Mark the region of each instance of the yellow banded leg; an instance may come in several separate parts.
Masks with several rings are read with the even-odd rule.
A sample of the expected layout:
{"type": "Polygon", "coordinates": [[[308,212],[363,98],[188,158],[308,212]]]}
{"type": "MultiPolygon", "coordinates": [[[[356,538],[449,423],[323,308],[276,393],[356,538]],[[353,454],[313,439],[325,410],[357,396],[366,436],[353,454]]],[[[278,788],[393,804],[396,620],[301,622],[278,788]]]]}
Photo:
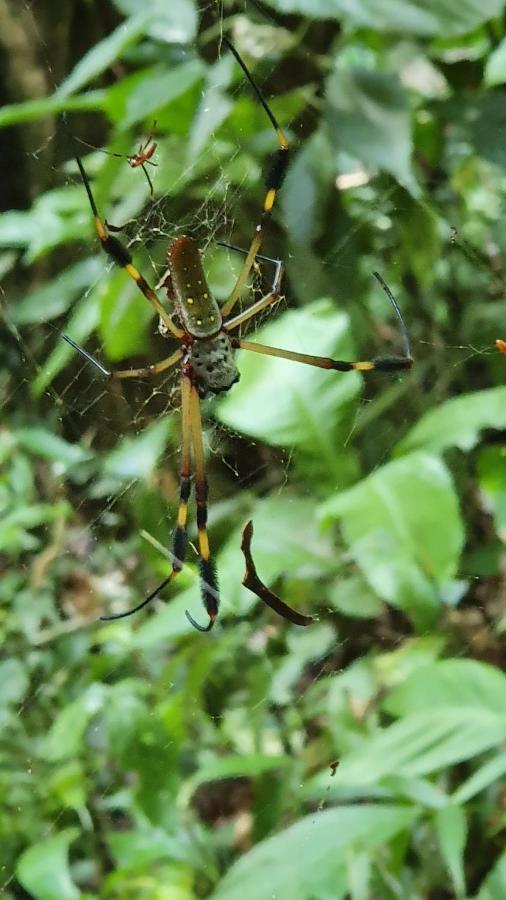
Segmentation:
{"type": "Polygon", "coordinates": [[[205,462],[200,409],[200,401],[196,387],[192,384],[190,402],[190,416],[195,472],[195,484],[199,553],[200,584],[202,600],[209,617],[209,622],[207,626],[200,626],[187,610],[186,615],[190,622],[197,630],[205,632],[210,631],[218,614],[219,600],[219,590],[216,570],[214,562],[211,558],[207,529],[207,500],[208,490],[205,469],[205,462]]]}
{"type": "Polygon", "coordinates": [[[241,349],[305,364],[324,369],[343,372],[354,371],[369,371],[374,370],[390,372],[412,368],[413,361],[411,357],[391,356],[378,357],[369,361],[349,361],[335,360],[331,358],[301,353],[268,346],[248,341],[231,338],[233,348],[241,349]]]}
{"type": "Polygon", "coordinates": [[[147,367],[127,369],[128,370],[108,370],[91,354],[75,341],[66,335],[62,335],[63,339],[104,375],[108,378],[120,380],[128,378],[153,376],[165,371],[177,363],[184,356],[184,351],[180,348],[168,357],[158,362],[147,367]]]}
{"type": "Polygon", "coordinates": [[[180,499],[176,529],[174,533],[172,569],[168,576],[137,606],[123,613],[99,617],[104,621],[119,619],[129,616],[145,607],[166,587],[181,570],[184,560],[187,544],[186,530],[188,503],[191,488],[190,475],[190,451],[191,433],[190,410],[191,383],[189,378],[183,374],[181,381],[182,411],[181,462],[181,476],[180,499]]]}

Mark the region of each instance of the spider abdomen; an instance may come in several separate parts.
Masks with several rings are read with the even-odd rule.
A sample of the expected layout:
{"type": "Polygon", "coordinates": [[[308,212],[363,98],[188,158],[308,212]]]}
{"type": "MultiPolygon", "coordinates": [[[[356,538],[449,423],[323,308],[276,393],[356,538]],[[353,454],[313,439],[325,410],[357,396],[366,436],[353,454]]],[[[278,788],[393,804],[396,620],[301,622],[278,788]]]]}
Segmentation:
{"type": "Polygon", "coordinates": [[[215,394],[227,391],[239,380],[240,375],[235,363],[234,354],[230,339],[223,331],[211,338],[193,341],[191,352],[191,365],[195,375],[200,396],[203,397],[209,394],[215,394]]]}
{"type": "Polygon", "coordinates": [[[207,338],[218,333],[221,327],[222,321],[220,310],[207,284],[198,247],[193,239],[187,236],[182,236],[170,244],[167,255],[172,296],[179,318],[189,334],[198,339],[207,338]]]}

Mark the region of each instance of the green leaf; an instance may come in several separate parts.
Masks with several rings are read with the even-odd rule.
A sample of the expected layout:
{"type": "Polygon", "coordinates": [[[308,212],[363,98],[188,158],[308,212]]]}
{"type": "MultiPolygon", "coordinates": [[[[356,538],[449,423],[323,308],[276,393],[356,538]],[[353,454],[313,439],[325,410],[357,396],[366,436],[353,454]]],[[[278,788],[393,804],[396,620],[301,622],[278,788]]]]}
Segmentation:
{"type": "Polygon", "coordinates": [[[0,707],[20,703],[29,685],[29,679],[25,668],[21,662],[13,658],[10,658],[0,662],[0,707]]]}
{"type": "Polygon", "coordinates": [[[506,716],[506,675],[496,668],[476,660],[450,659],[435,662],[417,669],[401,684],[391,690],[384,704],[385,709],[394,716],[403,716],[413,712],[443,706],[452,706],[469,707],[472,716],[471,708],[486,709],[506,716]]]}
{"type": "Polygon", "coordinates": [[[51,117],[56,116],[65,110],[70,111],[89,111],[102,109],[108,91],[96,90],[70,98],[61,98],[54,95],[35,99],[22,103],[3,106],[0,110],[0,128],[51,117]]]}
{"type": "Polygon", "coordinates": [[[416,811],[402,806],[365,804],[358,806],[345,806],[310,814],[281,833],[262,842],[240,858],[227,873],[212,896],[213,900],[272,900],[305,900],[309,897],[331,897],[336,900],[346,893],[346,867],[350,858],[356,853],[384,846],[398,833],[412,827],[416,817],[416,811]]]}
{"type": "Polygon", "coordinates": [[[97,683],[89,686],[78,699],[63,707],[56,718],[43,742],[42,754],[46,759],[54,761],[78,755],[81,751],[85,733],[90,721],[103,706],[106,695],[106,689],[104,685],[97,683]]]}
{"type": "Polygon", "coordinates": [[[495,782],[502,783],[503,777],[506,772],[506,752],[502,750],[482,765],[456,790],[452,796],[452,802],[456,804],[463,804],[468,802],[472,798],[495,782]]]}
{"type": "MultiPolygon", "coordinates": [[[[332,467],[336,451],[335,434],[351,400],[356,397],[360,389],[360,377],[355,373],[344,373],[329,372],[298,363],[245,351],[238,354],[238,365],[241,375],[239,383],[216,407],[217,417],[227,426],[276,446],[317,447],[332,467]]],[[[334,309],[330,301],[319,301],[300,310],[286,312],[275,321],[255,333],[255,342],[311,354],[352,359],[348,317],[334,309]]]]}
{"type": "Polygon", "coordinates": [[[107,96],[106,109],[112,121],[118,123],[122,129],[127,129],[140,122],[155,115],[159,116],[160,111],[200,82],[205,73],[204,64],[198,59],[191,59],[173,69],[156,68],[148,72],[144,77],[136,79],[136,84],[127,91],[122,82],[110,89],[107,96]]]}
{"type": "Polygon", "coordinates": [[[506,895],[506,852],[503,852],[484,881],[475,899],[476,900],[503,900],[506,895]]]}
{"type": "Polygon", "coordinates": [[[25,296],[10,310],[11,321],[18,325],[47,322],[65,313],[77,297],[82,292],[88,289],[104,270],[103,259],[96,256],[84,260],[69,267],[55,278],[51,279],[42,287],[36,289],[25,296]]]}
{"type": "Polygon", "coordinates": [[[481,24],[500,15],[504,8],[504,0],[468,0],[464,3],[457,4],[452,0],[423,0],[423,4],[416,0],[378,0],[266,0],[269,5],[282,14],[301,13],[312,18],[335,18],[352,27],[367,27],[380,31],[391,31],[395,33],[446,37],[463,34],[476,28],[481,24]]]}
{"type": "Polygon", "coordinates": [[[464,534],[457,497],[450,475],[440,458],[418,453],[386,465],[351,489],[332,498],[320,507],[320,515],[325,521],[339,520],[344,538],[364,578],[383,599],[405,610],[419,627],[426,627],[434,618],[438,609],[440,590],[454,578],[464,541],[464,534]]]}
{"type": "Polygon", "coordinates": [[[481,709],[476,709],[443,706],[414,712],[368,739],[342,759],[333,781],[333,789],[353,786],[357,789],[365,786],[379,784],[386,776],[418,777],[437,772],[448,766],[467,760],[494,747],[500,746],[506,735],[506,714],[500,715],[481,709]]]}
{"type": "Polygon", "coordinates": [[[501,430],[506,428],[506,387],[497,387],[463,395],[449,400],[426,413],[422,418],[398,445],[396,449],[398,453],[408,453],[414,450],[422,449],[434,452],[440,452],[454,445],[464,451],[469,451],[479,442],[481,429],[490,428],[501,430]]]}
{"type": "MultiPolygon", "coordinates": [[[[169,4],[164,0],[143,0],[143,9],[152,16],[152,21],[147,30],[149,35],[156,40],[169,44],[190,44],[195,40],[198,23],[198,17],[193,0],[172,0],[169,4]]],[[[114,0],[115,6],[126,16],[133,16],[139,12],[139,0],[114,0]]]]}
{"type": "Polygon", "coordinates": [[[484,77],[484,81],[486,85],[491,86],[506,83],[506,38],[503,39],[488,57],[485,68],[484,77]]]}
{"type": "Polygon", "coordinates": [[[16,439],[23,448],[36,456],[58,463],[65,469],[93,458],[93,453],[77,444],[70,444],[57,435],[43,428],[21,428],[15,431],[16,439]]]}
{"type": "Polygon", "coordinates": [[[138,436],[134,438],[125,438],[119,441],[118,446],[106,456],[103,465],[103,476],[108,477],[113,477],[122,481],[139,478],[146,479],[150,477],[167,444],[171,428],[171,422],[170,417],[163,417],[148,427],[138,436]]]}
{"type": "Polygon", "coordinates": [[[147,329],[153,317],[152,308],[138,290],[133,280],[125,281],[123,272],[119,270],[112,273],[100,292],[100,313],[99,334],[107,357],[114,362],[136,354],[142,354],[148,351],[147,329]]]}
{"type": "Polygon", "coordinates": [[[325,118],[329,131],[331,141],[338,152],[344,151],[354,159],[359,159],[367,166],[389,172],[412,194],[417,195],[419,191],[411,169],[412,138],[409,106],[406,92],[397,78],[384,72],[358,68],[347,70],[336,69],[328,78],[326,90],[325,118]]]}
{"type": "MultiPolygon", "coordinates": [[[[99,315],[98,299],[96,291],[85,295],[76,305],[67,326],[67,333],[77,342],[83,344],[91,333],[97,326],[99,315]]],[[[32,385],[32,390],[35,397],[39,397],[58,374],[75,355],[73,348],[60,337],[56,339],[54,348],[47,359],[39,369],[32,385]]]]}
{"type": "Polygon", "coordinates": [[[450,875],[455,892],[457,898],[465,897],[466,893],[464,861],[464,852],[467,835],[467,822],[465,813],[461,807],[452,805],[443,808],[436,811],[434,819],[440,851],[446,867],[450,875]]]}
{"type": "Polygon", "coordinates": [[[124,54],[127,49],[137,42],[140,36],[145,33],[146,29],[152,18],[152,11],[143,9],[141,13],[123,22],[105,38],[97,43],[81,58],[67,78],[60,84],[54,95],[58,98],[64,98],[81,90],[85,85],[103,72],[124,54]]]}
{"type": "Polygon", "coordinates": [[[231,778],[248,777],[253,778],[273,770],[293,765],[293,760],[287,756],[269,756],[261,754],[245,755],[231,755],[220,757],[202,763],[192,781],[192,791],[200,784],[231,778]]]}
{"type": "Polygon", "coordinates": [[[21,884],[34,900],[77,900],[82,895],[71,878],[68,860],[68,852],[70,844],[77,838],[80,831],[76,828],[69,828],[33,845],[23,853],[19,859],[16,870],[17,877],[21,884]]]}

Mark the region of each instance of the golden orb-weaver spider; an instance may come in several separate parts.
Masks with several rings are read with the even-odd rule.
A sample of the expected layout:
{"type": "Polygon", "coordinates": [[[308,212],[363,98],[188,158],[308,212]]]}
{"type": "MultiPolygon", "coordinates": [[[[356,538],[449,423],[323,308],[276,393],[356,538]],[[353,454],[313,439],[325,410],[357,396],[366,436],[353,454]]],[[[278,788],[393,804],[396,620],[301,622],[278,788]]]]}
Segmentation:
{"type": "MultiPolygon", "coordinates": [[[[197,245],[191,237],[181,236],[170,244],[167,254],[168,267],[158,286],[165,289],[174,310],[173,317],[161,304],[155,292],[135,267],[129,252],[119,240],[110,233],[110,227],[99,215],[89,181],[80,158],[76,152],[76,160],[94,217],[95,229],[103,248],[115,263],[124,268],[159,315],[162,336],[176,339],[180,346],[166,358],[144,368],[110,371],[67,335],[64,339],[107,378],[122,379],[158,375],[180,362],[181,411],[181,449],[179,510],[173,541],[172,568],[168,576],[137,606],[123,613],[101,617],[107,620],[125,617],[141,609],[157,596],[182,569],[188,545],[187,530],[188,505],[192,489],[191,464],[193,455],[201,596],[210,621],[203,627],[186,611],[190,623],[200,631],[210,631],[218,614],[219,594],[217,574],[211,555],[206,525],[208,488],[206,477],[200,406],[200,398],[229,390],[239,377],[233,350],[240,349],[282,358],[312,366],[344,372],[355,370],[393,372],[411,368],[412,361],[408,336],[396,301],[380,275],[373,273],[389,299],[400,325],[404,346],[404,355],[378,357],[369,361],[343,361],[270,347],[231,336],[238,327],[279,300],[283,268],[281,261],[277,261],[271,291],[238,314],[232,314],[260,250],[263,236],[286,172],[288,161],[288,141],[236,48],[224,37],[224,42],[239,64],[275,131],[279,144],[266,180],[266,193],[261,216],[234,287],[227,301],[220,308],[207,285],[197,245]]],[[[257,574],[251,553],[252,523],[248,522],[243,531],[242,548],[246,563],[246,572],[243,583],[276,612],[295,624],[306,625],[314,620],[293,610],[263,584],[257,574]]]]}

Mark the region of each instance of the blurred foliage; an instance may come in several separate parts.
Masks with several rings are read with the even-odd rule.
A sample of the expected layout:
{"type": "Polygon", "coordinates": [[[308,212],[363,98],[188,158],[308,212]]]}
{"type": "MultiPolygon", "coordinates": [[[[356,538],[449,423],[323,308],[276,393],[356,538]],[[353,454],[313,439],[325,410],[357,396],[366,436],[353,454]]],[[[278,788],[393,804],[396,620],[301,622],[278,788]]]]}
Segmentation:
{"type": "MultiPolygon", "coordinates": [[[[0,10],[7,92],[0,116],[6,159],[4,196],[21,198],[0,217],[3,331],[0,371],[0,554],[1,887],[6,897],[63,900],[78,898],[309,900],[392,898],[503,900],[506,895],[505,806],[506,743],[505,608],[506,475],[504,358],[495,348],[496,337],[505,339],[506,39],[505,0],[267,0],[263,3],[111,0],[101,5],[66,0],[58,29],[33,5],[37,50],[31,64],[51,86],[27,95],[15,60],[14,21],[0,10]],[[206,404],[211,533],[222,588],[221,620],[211,636],[191,631],[183,609],[200,610],[195,564],[186,566],[166,602],[129,620],[98,624],[100,613],[128,609],[165,576],[178,495],[178,397],[175,378],[109,385],[58,338],[64,329],[107,363],[138,366],[168,355],[149,306],[124,273],[109,266],[95,240],[90,210],[59,114],[66,110],[103,217],[126,225],[124,236],[140,269],[153,284],[161,277],[168,240],[188,232],[200,242],[212,291],[222,301],[230,290],[242,257],[216,240],[247,246],[261,210],[263,173],[276,136],[219,36],[228,33],[253,70],[291,142],[292,159],[263,251],[286,262],[285,297],[278,314],[264,314],[259,339],[280,346],[351,359],[399,351],[398,325],[370,273],[382,271],[403,310],[417,364],[403,377],[328,373],[261,356],[239,354],[241,381],[228,395],[206,404]],[[303,631],[278,619],[241,586],[240,528],[250,515],[255,523],[254,554],[260,574],[288,603],[319,620],[303,631]],[[156,142],[153,198],[143,174],[125,162],[153,130],[156,142]]],[[[263,261],[252,279],[255,292],[268,288],[273,266],[263,261]]]]}

